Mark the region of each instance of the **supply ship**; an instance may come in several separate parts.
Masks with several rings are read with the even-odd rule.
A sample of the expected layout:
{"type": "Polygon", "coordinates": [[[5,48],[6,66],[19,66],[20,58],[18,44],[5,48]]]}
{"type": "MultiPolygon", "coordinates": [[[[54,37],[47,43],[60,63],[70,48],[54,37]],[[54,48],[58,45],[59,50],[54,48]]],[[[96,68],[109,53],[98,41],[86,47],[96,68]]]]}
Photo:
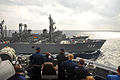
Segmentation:
{"type": "Polygon", "coordinates": [[[93,52],[99,50],[102,46],[106,40],[100,39],[89,39],[89,36],[74,36],[71,38],[66,37],[66,36],[62,31],[58,30],[56,30],[56,26],[55,25],[54,27],[55,23],[52,18],[50,14],[49,17],[49,33],[47,29],[43,29],[43,33],[39,34],[32,34],[31,31],[33,30],[27,29],[27,24],[20,23],[19,26],[19,32],[12,33],[12,37],[10,38],[6,38],[4,34],[2,34],[6,31],[3,30],[4,25],[3,27],[4,22],[3,20],[0,24],[1,36],[0,50],[1,49],[7,46],[11,47],[15,49],[16,53],[29,54],[34,53],[36,48],[36,47],[40,47],[42,53],[47,52],[54,53],[58,53],[61,48],[65,49],[66,52],[73,52],[77,53],[86,52],[93,52]],[[23,28],[24,26],[24,30],[23,28]]]}

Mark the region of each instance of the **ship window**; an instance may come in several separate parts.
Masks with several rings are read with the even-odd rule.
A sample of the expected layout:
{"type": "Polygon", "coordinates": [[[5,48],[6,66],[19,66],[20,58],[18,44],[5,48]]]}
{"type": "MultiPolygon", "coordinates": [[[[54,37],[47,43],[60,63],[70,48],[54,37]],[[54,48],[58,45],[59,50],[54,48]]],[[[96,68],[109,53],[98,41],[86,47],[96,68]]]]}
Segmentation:
{"type": "Polygon", "coordinates": [[[88,45],[87,47],[91,48],[95,47],[95,45],[88,45]]]}
{"type": "Polygon", "coordinates": [[[90,47],[90,45],[86,46],[89,47],[90,47]]]}

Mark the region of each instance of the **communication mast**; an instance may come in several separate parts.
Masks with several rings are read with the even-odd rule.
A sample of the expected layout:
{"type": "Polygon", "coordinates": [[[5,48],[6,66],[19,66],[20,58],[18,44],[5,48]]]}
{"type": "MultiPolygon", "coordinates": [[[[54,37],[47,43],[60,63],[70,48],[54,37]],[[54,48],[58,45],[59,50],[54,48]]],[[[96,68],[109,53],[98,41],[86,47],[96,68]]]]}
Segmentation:
{"type": "Polygon", "coordinates": [[[2,40],[4,38],[4,34],[3,25],[5,22],[3,19],[0,24],[0,28],[1,38],[2,40]]]}

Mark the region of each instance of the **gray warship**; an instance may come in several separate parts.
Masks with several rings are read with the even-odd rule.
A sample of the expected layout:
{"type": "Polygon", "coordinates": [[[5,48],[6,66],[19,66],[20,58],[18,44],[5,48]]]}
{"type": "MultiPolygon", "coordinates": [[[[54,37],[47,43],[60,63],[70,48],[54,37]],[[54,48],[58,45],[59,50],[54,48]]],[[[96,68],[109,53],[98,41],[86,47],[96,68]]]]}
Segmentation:
{"type": "Polygon", "coordinates": [[[3,33],[3,26],[4,22],[3,20],[0,24],[1,36],[1,40],[3,40],[4,42],[0,43],[0,49],[1,49],[7,46],[11,47],[15,49],[16,53],[23,54],[30,54],[35,52],[35,48],[38,47],[42,48],[41,49],[42,54],[43,53],[47,52],[54,53],[58,53],[61,48],[64,48],[66,52],[73,52],[77,53],[86,52],[93,52],[99,50],[102,46],[106,40],[100,39],[89,39],[89,36],[79,36],[77,37],[75,36],[71,38],[67,38],[65,34],[64,35],[62,31],[56,30],[56,28],[55,23],[51,17],[51,15],[49,15],[49,32],[48,32],[46,28],[45,30],[44,28],[43,33],[39,34],[32,34],[30,28],[28,31],[27,29],[27,25],[25,24],[20,23],[19,26],[19,32],[16,32],[12,34],[12,38],[5,37],[3,33]],[[5,41],[9,40],[8,44],[7,42],[5,42],[5,41]],[[24,30],[22,30],[23,28],[24,26],[24,30]]]}

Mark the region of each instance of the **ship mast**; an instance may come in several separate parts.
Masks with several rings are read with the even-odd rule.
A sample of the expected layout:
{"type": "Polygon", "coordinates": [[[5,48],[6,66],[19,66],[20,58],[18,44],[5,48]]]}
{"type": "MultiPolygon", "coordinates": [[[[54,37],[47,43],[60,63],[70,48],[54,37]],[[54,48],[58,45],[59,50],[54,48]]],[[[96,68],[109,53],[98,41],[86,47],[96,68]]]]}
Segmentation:
{"type": "Polygon", "coordinates": [[[52,17],[51,19],[51,15],[50,13],[48,20],[49,18],[49,24],[50,22],[49,27],[49,41],[52,42],[53,42],[52,37],[52,35],[54,31],[53,25],[55,24],[53,21],[52,17]]]}
{"type": "Polygon", "coordinates": [[[3,25],[5,21],[3,19],[0,24],[1,34],[1,39],[4,38],[3,26],[3,25]]]}

